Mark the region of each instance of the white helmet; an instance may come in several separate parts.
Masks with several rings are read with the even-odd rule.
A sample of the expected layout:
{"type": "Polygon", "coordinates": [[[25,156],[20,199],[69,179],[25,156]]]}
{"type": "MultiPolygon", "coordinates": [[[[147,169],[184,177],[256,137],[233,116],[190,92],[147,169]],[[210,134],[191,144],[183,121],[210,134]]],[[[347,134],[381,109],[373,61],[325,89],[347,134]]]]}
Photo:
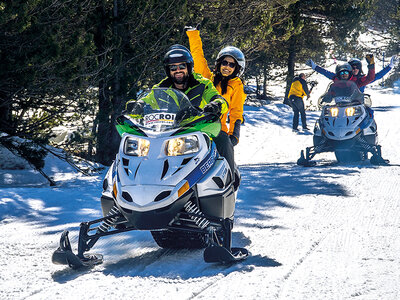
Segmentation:
{"type": "Polygon", "coordinates": [[[226,47],[225,47],[218,53],[217,58],[217,62],[219,62],[222,58],[226,56],[230,56],[234,58],[239,67],[239,72],[238,76],[242,75],[245,69],[245,57],[242,51],[236,47],[232,46],[228,46],[226,47]]]}

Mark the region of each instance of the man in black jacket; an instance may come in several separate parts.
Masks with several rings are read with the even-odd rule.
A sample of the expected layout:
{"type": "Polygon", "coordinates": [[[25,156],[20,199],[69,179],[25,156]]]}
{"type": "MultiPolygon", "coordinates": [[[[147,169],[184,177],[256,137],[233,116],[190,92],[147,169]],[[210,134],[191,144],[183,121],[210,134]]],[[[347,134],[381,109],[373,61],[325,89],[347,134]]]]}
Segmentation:
{"type": "Polygon", "coordinates": [[[307,82],[305,80],[305,74],[301,73],[300,75],[295,77],[292,82],[290,90],[288,96],[294,113],[293,120],[293,131],[298,131],[297,127],[299,123],[299,114],[300,112],[303,130],[308,130],[306,119],[305,107],[304,104],[303,97],[307,95],[307,100],[310,96],[310,92],[307,86],[307,82]]]}

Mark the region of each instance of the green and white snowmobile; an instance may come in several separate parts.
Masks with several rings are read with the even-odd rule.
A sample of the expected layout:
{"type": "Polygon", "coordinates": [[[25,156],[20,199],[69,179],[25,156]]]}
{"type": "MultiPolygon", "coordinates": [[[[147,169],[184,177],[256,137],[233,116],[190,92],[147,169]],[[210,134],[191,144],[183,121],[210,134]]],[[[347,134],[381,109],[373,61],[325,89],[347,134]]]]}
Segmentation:
{"type": "Polygon", "coordinates": [[[118,153],[104,180],[101,204],[104,217],[99,219],[81,224],[78,245],[78,253],[74,255],[66,230],[62,234],[59,248],[53,253],[52,260],[54,264],[66,264],[73,268],[96,265],[104,261],[101,255],[87,253],[101,237],[133,230],[149,230],[157,244],[164,248],[205,248],[204,261],[214,263],[228,263],[245,259],[249,254],[246,249],[231,247],[231,233],[235,208],[236,194],[240,180],[238,169],[232,172],[226,160],[218,154],[213,138],[219,134],[221,126],[218,116],[203,113],[200,109],[193,107],[185,94],[173,89],[160,88],[153,91],[150,101],[138,112],[123,115],[118,118],[116,127],[122,137],[118,153]]]}

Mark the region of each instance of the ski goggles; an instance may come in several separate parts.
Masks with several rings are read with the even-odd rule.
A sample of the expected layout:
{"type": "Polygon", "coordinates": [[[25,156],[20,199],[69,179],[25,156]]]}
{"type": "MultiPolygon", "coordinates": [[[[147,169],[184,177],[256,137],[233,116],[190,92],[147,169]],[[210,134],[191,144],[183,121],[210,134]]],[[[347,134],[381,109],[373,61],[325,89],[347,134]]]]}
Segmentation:
{"type": "Polygon", "coordinates": [[[224,59],[221,63],[222,66],[229,66],[230,68],[234,68],[236,65],[237,64],[233,62],[229,62],[225,60],[224,59]]]}
{"type": "Polygon", "coordinates": [[[181,70],[185,70],[187,67],[185,63],[180,63],[182,64],[174,65],[170,65],[168,66],[170,71],[177,71],[178,69],[181,70]]]}
{"type": "Polygon", "coordinates": [[[349,71],[345,70],[342,71],[341,70],[339,74],[341,75],[345,75],[345,74],[349,75],[351,73],[349,71]]]}

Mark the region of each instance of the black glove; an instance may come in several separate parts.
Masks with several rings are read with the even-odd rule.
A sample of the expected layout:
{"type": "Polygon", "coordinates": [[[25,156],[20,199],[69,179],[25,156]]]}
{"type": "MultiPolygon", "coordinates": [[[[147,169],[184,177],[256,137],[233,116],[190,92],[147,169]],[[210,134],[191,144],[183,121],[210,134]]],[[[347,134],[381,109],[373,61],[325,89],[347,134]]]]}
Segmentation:
{"type": "Polygon", "coordinates": [[[182,109],[178,111],[175,117],[175,121],[179,124],[180,123],[184,120],[190,117],[201,115],[201,110],[193,106],[189,106],[187,107],[182,109]]]}
{"type": "Polygon", "coordinates": [[[221,114],[221,108],[222,104],[221,103],[216,101],[213,101],[204,106],[203,111],[207,113],[214,114],[220,116],[221,114]]]}
{"type": "Polygon", "coordinates": [[[231,134],[233,135],[229,135],[229,138],[233,146],[236,146],[239,142],[239,140],[235,135],[231,134]]]}
{"type": "Polygon", "coordinates": [[[145,102],[141,100],[137,100],[139,101],[131,101],[126,104],[126,108],[125,112],[129,114],[140,115],[142,115],[144,111],[145,102]]]}
{"type": "Polygon", "coordinates": [[[235,121],[233,131],[231,135],[229,135],[230,140],[233,146],[235,146],[239,143],[240,131],[241,121],[240,119],[235,121]]]}
{"type": "Polygon", "coordinates": [[[368,64],[368,65],[372,65],[376,62],[374,62],[374,58],[373,54],[367,54],[366,57],[365,57],[368,64]]]}

